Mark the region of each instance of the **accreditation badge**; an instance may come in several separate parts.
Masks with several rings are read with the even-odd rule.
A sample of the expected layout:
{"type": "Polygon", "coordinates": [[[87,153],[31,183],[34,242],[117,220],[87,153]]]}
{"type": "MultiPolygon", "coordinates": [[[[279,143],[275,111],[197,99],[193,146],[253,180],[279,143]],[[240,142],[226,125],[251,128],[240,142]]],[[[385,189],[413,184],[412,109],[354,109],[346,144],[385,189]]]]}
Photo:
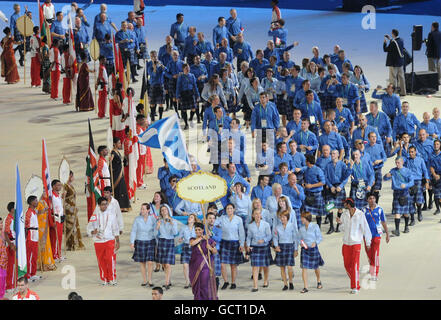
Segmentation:
{"type": "Polygon", "coordinates": [[[290,88],[291,93],[292,92],[295,92],[296,89],[295,84],[292,84],[290,88]]]}
{"type": "Polygon", "coordinates": [[[343,103],[341,104],[345,105],[348,105],[348,99],[346,98],[342,98],[343,103]]]}
{"type": "Polygon", "coordinates": [[[265,128],[267,128],[267,120],[265,119],[261,119],[261,125],[262,129],[265,128]]]}

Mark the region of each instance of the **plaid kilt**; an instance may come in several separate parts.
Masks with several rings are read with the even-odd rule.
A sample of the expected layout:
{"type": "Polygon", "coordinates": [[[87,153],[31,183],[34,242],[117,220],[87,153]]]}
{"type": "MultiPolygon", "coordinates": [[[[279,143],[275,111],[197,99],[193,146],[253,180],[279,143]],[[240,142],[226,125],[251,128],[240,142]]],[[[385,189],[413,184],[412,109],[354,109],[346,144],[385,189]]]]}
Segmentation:
{"type": "Polygon", "coordinates": [[[328,190],[326,193],[326,195],[325,199],[326,203],[330,202],[330,201],[334,202],[335,208],[340,209],[344,208],[344,207],[343,203],[346,198],[346,193],[344,187],[341,191],[336,193],[335,195],[330,192],[332,191],[328,190]]]}
{"type": "Polygon", "coordinates": [[[180,99],[179,110],[185,110],[194,109],[196,105],[196,97],[193,91],[191,90],[184,90],[186,91],[182,91],[180,95],[181,96],[180,99]]]}
{"type": "Polygon", "coordinates": [[[289,266],[293,266],[295,265],[294,254],[294,244],[292,243],[279,243],[279,248],[280,246],[281,252],[276,252],[275,264],[280,267],[289,266]]]}
{"type": "Polygon", "coordinates": [[[366,100],[364,97],[360,99],[360,109],[361,113],[365,113],[368,112],[366,100]]]}
{"type": "Polygon", "coordinates": [[[175,264],[174,239],[167,239],[159,238],[157,252],[157,262],[161,263],[162,264],[169,264],[173,265],[175,264]]]}
{"type": "Polygon", "coordinates": [[[221,276],[221,265],[220,256],[219,254],[215,254],[214,256],[213,254],[214,259],[215,273],[216,276],[221,276]]]}
{"type": "Polygon", "coordinates": [[[280,94],[282,95],[277,95],[276,102],[277,109],[280,115],[287,115],[287,102],[284,98],[284,94],[280,94]]]}
{"type": "Polygon", "coordinates": [[[226,264],[232,264],[236,265],[240,264],[244,262],[243,255],[239,250],[240,245],[238,241],[221,240],[220,245],[220,257],[221,263],[226,264]]]}
{"type": "Polygon", "coordinates": [[[350,197],[354,200],[355,206],[355,207],[360,209],[366,206],[367,206],[367,202],[366,198],[362,199],[358,199],[356,196],[357,186],[359,185],[355,184],[351,184],[350,197]]]}
{"type": "Polygon", "coordinates": [[[189,263],[191,256],[191,248],[189,244],[185,244],[185,242],[182,246],[181,256],[180,261],[181,259],[181,264],[189,264],[189,263]]]}
{"type": "Polygon", "coordinates": [[[252,267],[268,267],[270,264],[270,260],[269,253],[270,253],[268,244],[265,246],[251,246],[250,258],[252,267]]]}
{"type": "Polygon", "coordinates": [[[435,199],[441,199],[441,183],[435,184],[435,180],[432,180],[431,183],[434,196],[435,199]]]}
{"type": "Polygon", "coordinates": [[[153,105],[160,104],[164,104],[165,102],[165,98],[164,89],[163,85],[157,84],[159,85],[156,85],[150,86],[148,91],[149,103],[153,105]]]}
{"type": "MultiPolygon", "coordinates": [[[[415,209],[413,205],[415,203],[420,204],[424,204],[424,195],[423,197],[424,190],[423,185],[421,180],[414,180],[414,185],[418,187],[417,192],[415,195],[410,195],[411,199],[412,205],[411,209],[415,209]]],[[[415,210],[411,212],[414,213],[415,211],[415,210]]]]}
{"type": "Polygon", "coordinates": [[[251,118],[252,110],[249,105],[248,102],[248,100],[245,95],[243,95],[241,103],[243,104],[242,111],[244,115],[244,121],[251,121],[251,118]]]}
{"type": "Polygon", "coordinates": [[[227,107],[226,109],[227,113],[235,113],[240,111],[241,110],[240,106],[236,103],[235,105],[234,102],[234,96],[232,95],[227,101],[227,107]]]}
{"type": "Polygon", "coordinates": [[[411,197],[410,196],[408,190],[394,190],[393,192],[393,196],[392,213],[395,214],[401,214],[399,215],[405,214],[409,214],[410,212],[410,207],[412,203],[411,197]],[[399,196],[404,196],[408,200],[404,206],[400,205],[399,200],[399,196]]]}
{"type": "Polygon", "coordinates": [[[173,78],[169,78],[168,81],[168,92],[171,98],[176,98],[176,93],[177,79],[173,78]]]}
{"type": "Polygon", "coordinates": [[[375,182],[373,187],[371,188],[374,190],[381,190],[382,188],[382,168],[376,168],[378,169],[374,169],[375,178],[375,182]]]}
{"type": "Polygon", "coordinates": [[[139,240],[135,240],[135,250],[133,254],[132,258],[135,262],[139,262],[156,261],[155,257],[156,245],[156,239],[152,239],[154,240],[143,241],[139,240]]]}
{"type": "Polygon", "coordinates": [[[306,197],[311,196],[312,196],[316,199],[314,199],[314,203],[312,206],[307,204],[306,199],[304,202],[304,210],[311,213],[313,215],[317,215],[322,216],[326,215],[324,208],[325,203],[324,202],[323,196],[321,191],[319,192],[312,192],[306,191],[305,193],[306,197]]]}
{"type": "Polygon", "coordinates": [[[324,265],[324,262],[318,249],[317,245],[313,248],[309,248],[307,249],[301,248],[300,265],[301,269],[318,269],[319,267],[324,265]]]}
{"type": "Polygon", "coordinates": [[[298,226],[298,230],[302,225],[301,220],[300,221],[301,209],[299,208],[292,208],[295,213],[297,225],[298,226]]]}
{"type": "Polygon", "coordinates": [[[334,96],[330,95],[325,95],[324,94],[323,99],[322,109],[326,111],[326,110],[330,109],[334,109],[335,107],[335,102],[336,98],[334,96]]]}
{"type": "Polygon", "coordinates": [[[294,120],[293,119],[294,101],[294,97],[288,97],[286,103],[285,110],[285,114],[287,117],[288,121],[294,120]]]}

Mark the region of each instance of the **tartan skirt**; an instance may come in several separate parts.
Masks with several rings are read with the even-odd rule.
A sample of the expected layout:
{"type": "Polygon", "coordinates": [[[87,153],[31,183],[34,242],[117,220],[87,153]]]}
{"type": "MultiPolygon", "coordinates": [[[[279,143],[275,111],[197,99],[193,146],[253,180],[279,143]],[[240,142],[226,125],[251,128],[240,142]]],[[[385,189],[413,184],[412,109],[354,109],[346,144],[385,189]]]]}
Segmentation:
{"type": "Polygon", "coordinates": [[[177,79],[173,78],[169,78],[168,83],[168,92],[170,97],[172,98],[176,98],[176,93],[177,79]]]}
{"type": "Polygon", "coordinates": [[[191,256],[191,248],[189,244],[185,244],[185,242],[182,246],[181,256],[180,261],[181,259],[181,264],[189,264],[189,263],[191,256]]]}
{"type": "Polygon", "coordinates": [[[294,252],[294,244],[292,243],[279,243],[279,248],[280,246],[281,251],[276,253],[275,264],[280,267],[289,266],[293,266],[295,265],[294,252]]]}
{"type": "Polygon", "coordinates": [[[297,225],[297,226],[299,230],[302,225],[300,218],[301,210],[300,208],[292,208],[295,213],[297,225]]]}
{"type": "Polygon", "coordinates": [[[222,264],[232,264],[237,265],[243,263],[244,261],[243,255],[239,250],[240,245],[238,241],[221,240],[220,245],[220,260],[222,264]]]}
{"type": "Polygon", "coordinates": [[[156,238],[151,240],[144,241],[140,240],[135,240],[135,250],[133,254],[132,259],[136,262],[145,262],[150,261],[155,262],[156,260],[155,256],[156,246],[156,238]]]}
{"type": "Polygon", "coordinates": [[[181,95],[179,107],[180,110],[185,110],[194,109],[196,105],[196,97],[193,91],[191,90],[186,90],[181,92],[181,95]]]}
{"type": "Polygon", "coordinates": [[[276,103],[277,109],[280,115],[287,115],[287,100],[284,99],[284,94],[280,94],[282,95],[277,95],[276,103]]]}
{"type": "Polygon", "coordinates": [[[149,103],[153,105],[160,104],[164,104],[165,100],[164,88],[163,85],[159,84],[158,85],[154,85],[149,87],[148,98],[149,96],[149,103]]]}
{"type": "Polygon", "coordinates": [[[382,188],[382,168],[376,168],[378,169],[374,169],[375,177],[375,181],[374,185],[372,189],[375,190],[381,190],[382,188]]]}
{"type": "Polygon", "coordinates": [[[157,252],[157,262],[161,263],[162,264],[169,264],[174,265],[175,263],[175,251],[174,239],[167,239],[159,238],[157,252]]]}
{"type": "Polygon", "coordinates": [[[340,209],[344,208],[344,201],[346,198],[346,193],[344,187],[341,191],[334,194],[329,190],[326,193],[325,201],[328,202],[334,202],[335,208],[340,209]]]}
{"type": "Polygon", "coordinates": [[[221,265],[220,256],[219,254],[215,254],[214,256],[213,254],[214,259],[215,273],[216,276],[221,276],[221,265]]]}
{"type": "Polygon", "coordinates": [[[248,103],[248,100],[245,95],[243,95],[242,100],[243,108],[242,106],[242,111],[244,115],[244,121],[251,121],[251,118],[252,110],[248,103]]]}
{"type": "Polygon", "coordinates": [[[310,248],[306,249],[302,247],[301,250],[300,263],[300,267],[303,269],[318,269],[319,267],[324,265],[324,262],[318,249],[318,248],[317,244],[314,248],[310,248]]]}
{"type": "Polygon", "coordinates": [[[432,188],[435,200],[436,199],[441,199],[441,183],[435,184],[434,182],[436,181],[432,180],[431,182],[432,186],[432,188]]]}
{"type": "Polygon", "coordinates": [[[265,246],[251,246],[251,251],[250,255],[251,265],[253,267],[268,267],[270,264],[270,258],[269,254],[270,254],[269,246],[267,245],[265,246]]]}
{"type": "Polygon", "coordinates": [[[409,214],[410,212],[410,206],[412,203],[411,197],[410,196],[408,190],[394,190],[393,195],[392,213],[395,214],[401,214],[399,215],[405,214],[409,214]],[[406,201],[405,205],[400,205],[399,200],[400,196],[401,198],[402,196],[406,197],[407,201],[406,201]]]}
{"type": "Polygon", "coordinates": [[[311,213],[313,215],[323,216],[326,215],[324,208],[325,203],[324,202],[323,196],[321,191],[319,192],[312,192],[306,191],[305,193],[306,197],[310,197],[308,196],[314,197],[314,201],[312,205],[309,205],[305,199],[304,206],[304,210],[311,213]]]}
{"type": "Polygon", "coordinates": [[[351,184],[350,197],[354,200],[355,206],[355,207],[360,209],[366,206],[367,206],[367,202],[366,197],[363,199],[358,199],[356,196],[357,189],[358,185],[354,184],[351,184]]]}
{"type": "Polygon", "coordinates": [[[335,102],[336,98],[334,96],[330,95],[323,95],[323,102],[322,109],[326,111],[326,110],[330,109],[334,109],[335,107],[335,102]]]}
{"type": "Polygon", "coordinates": [[[365,113],[368,112],[366,100],[365,98],[361,98],[360,101],[360,109],[361,113],[365,113]]]}
{"type": "Polygon", "coordinates": [[[288,97],[286,102],[285,113],[286,117],[287,115],[287,120],[289,121],[293,120],[294,101],[294,97],[288,97]]]}
{"type": "Polygon", "coordinates": [[[414,185],[417,186],[417,193],[414,195],[410,195],[411,200],[411,204],[410,208],[411,212],[409,213],[415,213],[415,208],[414,204],[423,204],[424,202],[424,198],[423,194],[424,192],[422,182],[421,180],[414,180],[414,185]]]}

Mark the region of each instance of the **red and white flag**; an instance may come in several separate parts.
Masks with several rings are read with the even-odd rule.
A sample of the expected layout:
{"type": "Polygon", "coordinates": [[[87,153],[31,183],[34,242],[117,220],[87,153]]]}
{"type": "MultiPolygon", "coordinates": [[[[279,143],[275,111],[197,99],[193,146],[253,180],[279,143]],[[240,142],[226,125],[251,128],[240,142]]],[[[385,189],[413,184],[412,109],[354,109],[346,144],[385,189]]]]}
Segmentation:
{"type": "Polygon", "coordinates": [[[47,154],[46,143],[44,137],[42,140],[42,177],[44,189],[44,193],[43,196],[47,203],[49,207],[49,214],[48,216],[50,225],[53,225],[52,216],[52,190],[50,174],[49,165],[47,154]]]}
{"type": "Polygon", "coordinates": [[[129,134],[127,138],[131,140],[131,146],[129,149],[128,159],[129,161],[129,185],[127,186],[128,190],[129,198],[134,197],[137,186],[137,168],[139,156],[138,139],[136,128],[136,112],[135,108],[133,104],[133,98],[130,90],[130,95],[128,96],[129,128],[129,134]]]}

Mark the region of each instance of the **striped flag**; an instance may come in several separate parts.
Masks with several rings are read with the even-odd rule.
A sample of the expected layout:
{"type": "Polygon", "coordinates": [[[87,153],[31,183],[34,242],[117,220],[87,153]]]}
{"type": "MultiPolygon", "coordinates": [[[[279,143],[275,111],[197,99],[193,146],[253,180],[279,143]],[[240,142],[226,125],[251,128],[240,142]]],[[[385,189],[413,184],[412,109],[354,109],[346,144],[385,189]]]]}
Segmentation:
{"type": "Polygon", "coordinates": [[[19,169],[17,163],[16,168],[16,189],[15,210],[14,225],[14,229],[16,236],[16,254],[18,270],[17,276],[19,278],[23,276],[27,273],[27,264],[25,232],[25,216],[23,210],[21,187],[19,169]]]}
{"type": "Polygon", "coordinates": [[[88,155],[86,159],[86,185],[87,204],[88,220],[91,217],[95,209],[98,198],[101,197],[101,191],[99,187],[99,176],[97,166],[98,162],[94,147],[92,132],[90,123],[90,119],[88,119],[89,133],[89,142],[88,155]]]}
{"type": "Polygon", "coordinates": [[[128,137],[131,141],[130,153],[128,154],[129,166],[129,178],[128,193],[130,199],[134,197],[137,185],[137,173],[136,175],[138,161],[139,157],[138,146],[138,140],[136,130],[136,111],[133,104],[133,98],[130,90],[130,95],[128,96],[129,128],[129,133],[128,137]]]}
{"type": "Polygon", "coordinates": [[[52,190],[50,174],[49,165],[47,154],[46,143],[44,137],[42,140],[42,177],[44,189],[44,195],[43,193],[44,198],[48,204],[49,208],[49,212],[48,216],[49,222],[51,226],[55,224],[54,223],[52,217],[52,190]]]}

